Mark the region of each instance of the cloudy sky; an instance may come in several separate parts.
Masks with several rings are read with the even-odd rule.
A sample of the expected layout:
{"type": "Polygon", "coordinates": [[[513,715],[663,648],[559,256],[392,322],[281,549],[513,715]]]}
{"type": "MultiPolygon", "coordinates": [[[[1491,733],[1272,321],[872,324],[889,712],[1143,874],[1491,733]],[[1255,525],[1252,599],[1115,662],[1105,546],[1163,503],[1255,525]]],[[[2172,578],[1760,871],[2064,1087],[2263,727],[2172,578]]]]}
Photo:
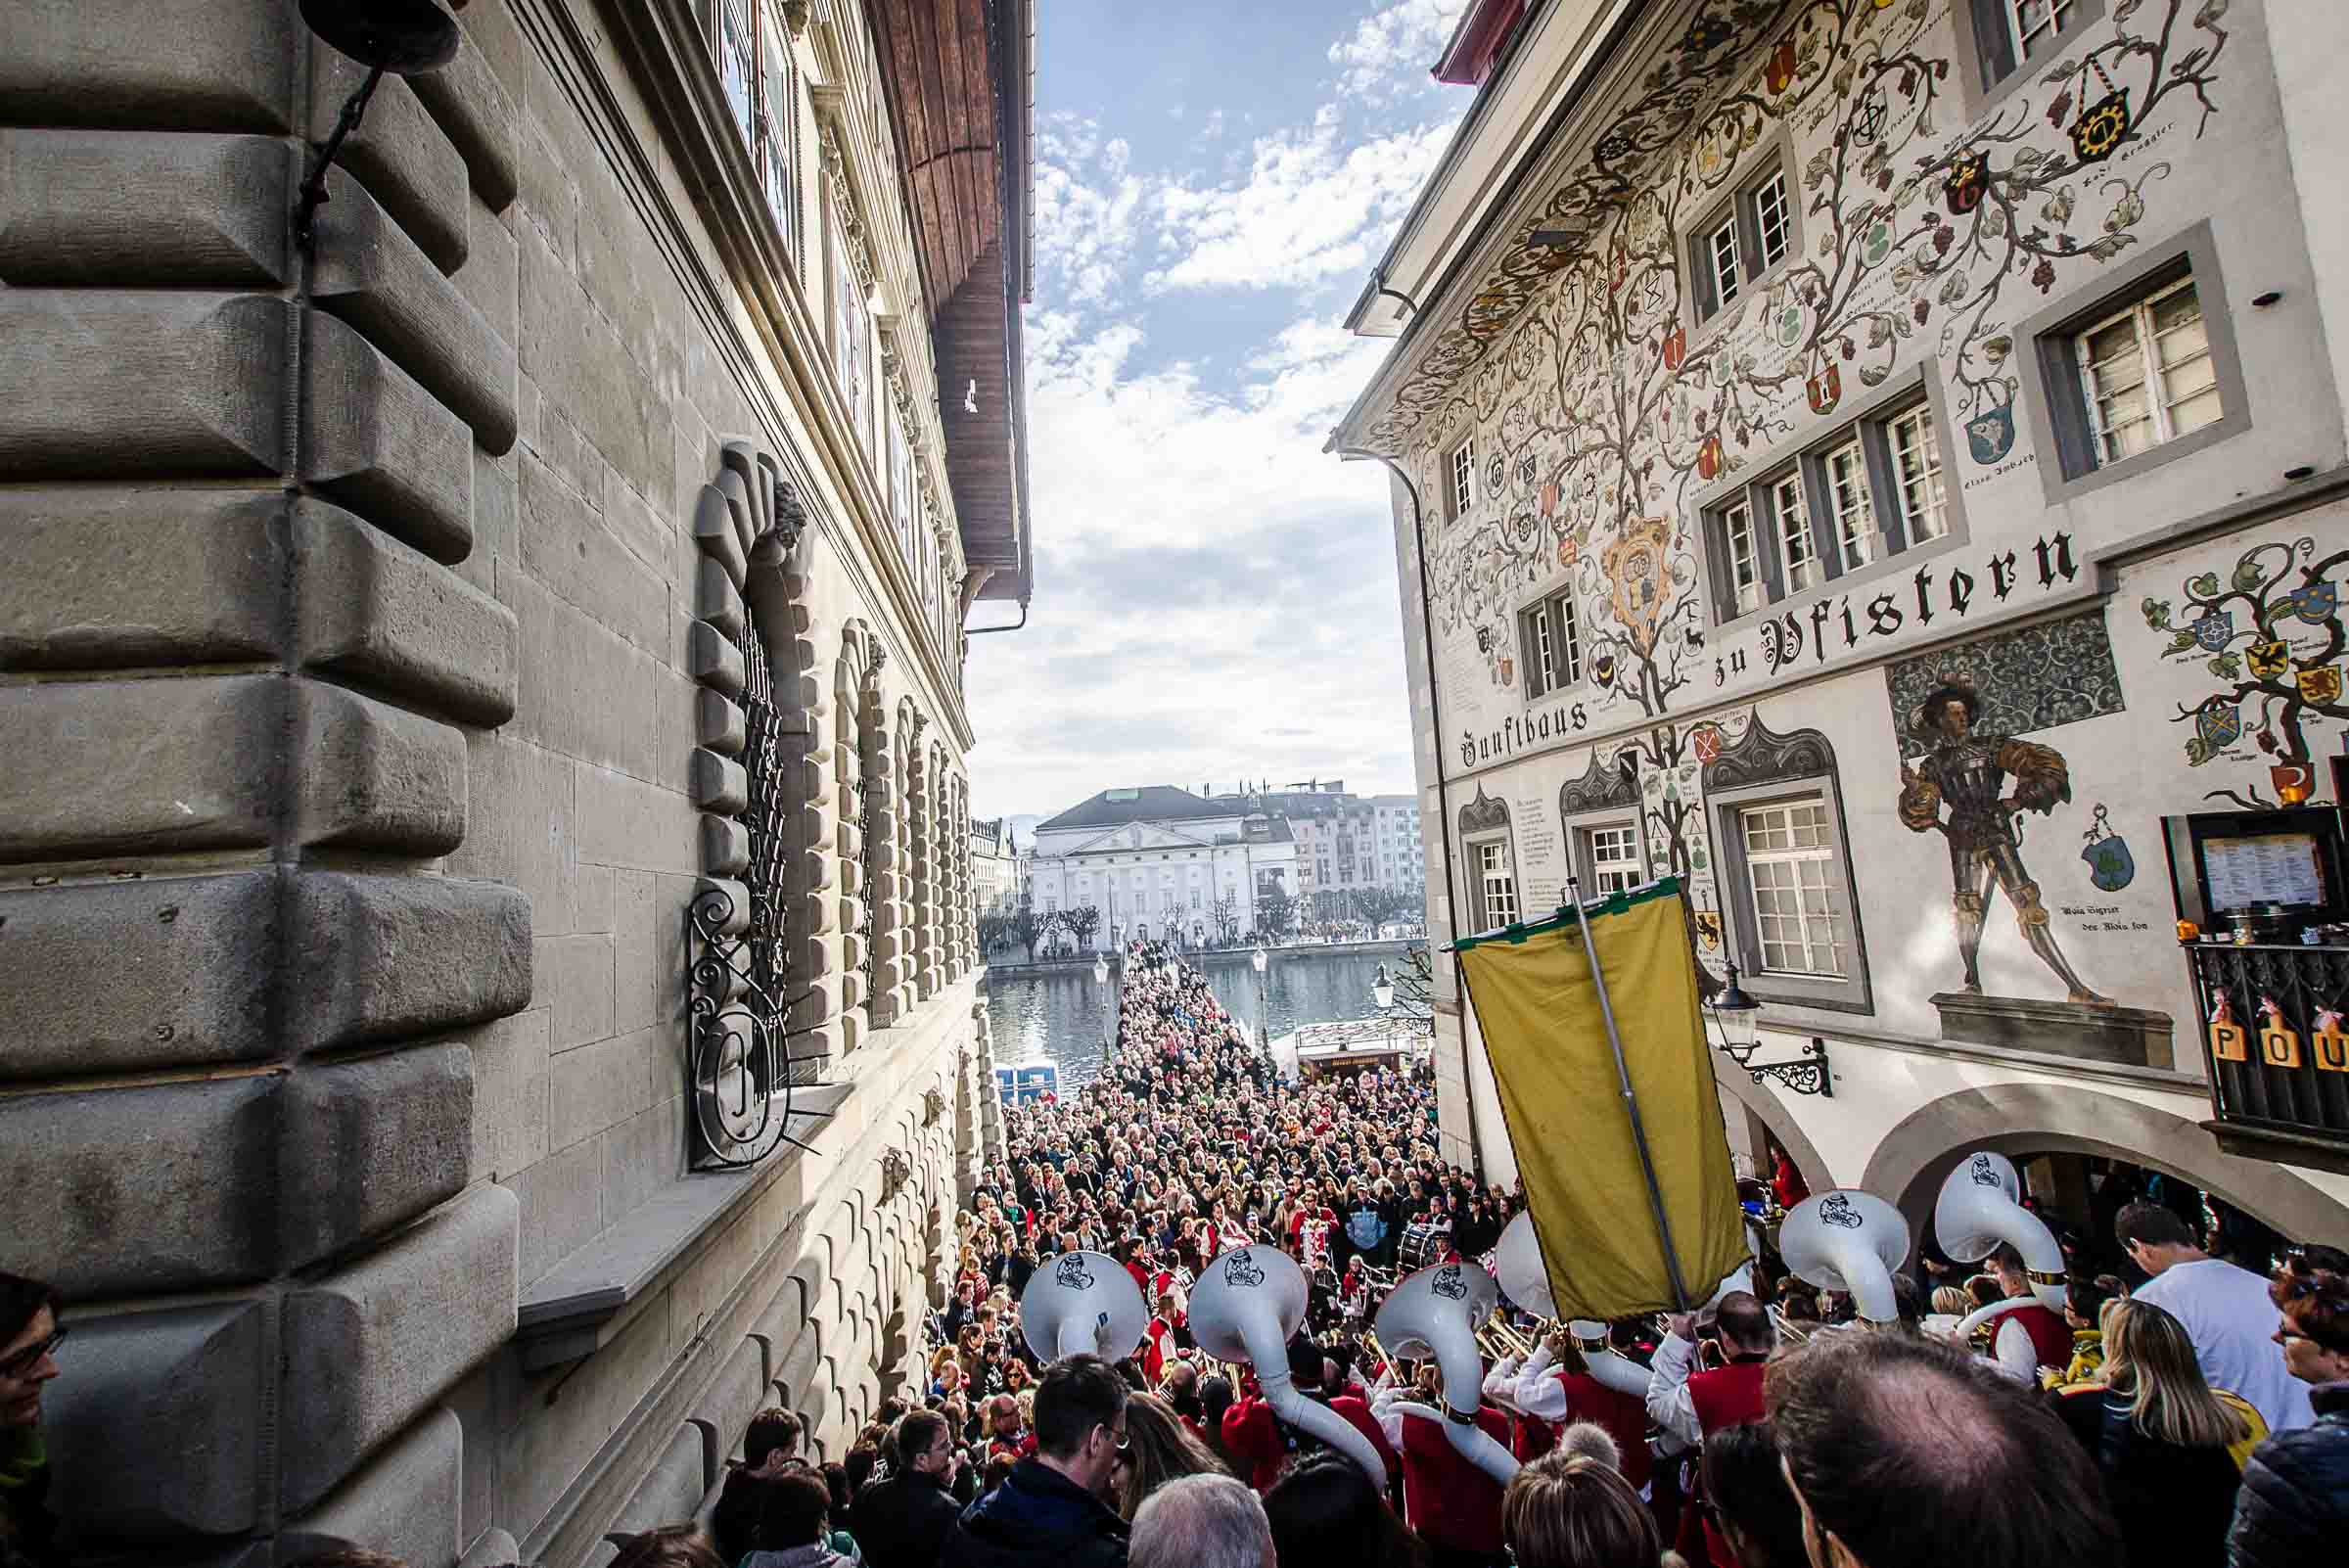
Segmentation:
{"type": "Polygon", "coordinates": [[[1427,75],[1464,0],[1207,0],[1172,7],[1123,0],[1049,0],[1039,8],[1036,294],[1026,324],[1036,589],[1025,631],[974,638],[967,685],[980,742],[971,760],[977,814],[1052,813],[1109,787],[1341,777],[1359,793],[1411,789],[1403,646],[1384,470],[1322,455],[1326,433],[1368,380],[1388,344],[1349,338],[1340,323],[1473,95],[1427,75]]]}

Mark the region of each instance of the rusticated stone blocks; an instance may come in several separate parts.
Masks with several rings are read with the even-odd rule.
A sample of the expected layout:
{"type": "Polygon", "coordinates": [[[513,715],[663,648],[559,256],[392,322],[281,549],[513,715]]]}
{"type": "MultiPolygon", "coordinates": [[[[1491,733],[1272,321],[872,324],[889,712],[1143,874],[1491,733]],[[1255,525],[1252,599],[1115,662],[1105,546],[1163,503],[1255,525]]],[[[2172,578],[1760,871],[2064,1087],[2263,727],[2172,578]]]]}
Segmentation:
{"type": "Polygon", "coordinates": [[[51,1505],[75,1522],[85,1545],[136,1545],[184,1535],[228,1536],[253,1528],[259,1518],[265,1388],[274,1374],[258,1304],[227,1302],[156,1311],[77,1317],[59,1359],[63,1375],[46,1389],[43,1434],[53,1462],[51,1505]]]}
{"type": "Polygon", "coordinates": [[[315,1050],[426,1034],[490,1020],[521,1010],[530,1000],[531,951],[529,901],[518,890],[498,883],[310,871],[295,878],[289,908],[288,987],[296,1002],[286,1010],[290,1045],[315,1050]]]}
{"type": "Polygon", "coordinates": [[[441,562],[461,561],[471,550],[472,435],[460,419],[352,328],[316,310],[304,317],[303,377],[307,414],[302,476],[349,509],[441,562]]]}
{"type": "Polygon", "coordinates": [[[11,386],[0,405],[0,469],[16,480],[49,478],[120,480],[129,476],[261,477],[284,469],[284,380],[293,306],[275,299],[196,294],[26,290],[0,291],[0,342],[8,346],[11,386]]]}
{"type": "Polygon", "coordinates": [[[282,1527],[277,1550],[280,1561],[297,1562],[313,1553],[354,1547],[389,1555],[418,1566],[453,1563],[462,1545],[463,1428],[456,1414],[442,1407],[426,1414],[310,1513],[282,1527]]]}
{"type": "Polygon", "coordinates": [[[0,892],[0,1078],[100,1074],[249,1059],[270,1055],[269,1017],[280,931],[278,872],[266,871],[0,892]],[[102,962],[108,983],[93,987],[91,975],[102,962]]]}
{"type": "Polygon", "coordinates": [[[516,438],[516,364],[514,352],[447,276],[438,269],[414,241],[356,182],[335,170],[329,175],[332,198],[319,216],[310,297],[323,308],[357,327],[380,348],[470,426],[480,446],[496,456],[510,450],[516,438]]]}
{"type": "Polygon", "coordinates": [[[274,1130],[281,1077],[264,1075],[0,1098],[0,1268],[47,1277],[69,1296],[106,1296],[258,1279],[273,1271],[273,1216],[279,1195],[274,1130]]]}
{"type": "Polygon", "coordinates": [[[439,1044],[347,1062],[307,1066],[294,1075],[286,1092],[279,1151],[283,1174],[282,1267],[299,1268],[402,1223],[462,1191],[469,1176],[474,1092],[471,1052],[463,1044],[439,1044]]]}
{"type": "Polygon", "coordinates": [[[513,1333],[516,1312],[519,1204],[511,1190],[493,1184],[478,1186],[378,1251],[286,1299],[282,1333],[286,1387],[282,1408],[281,1467],[283,1502],[292,1509],[307,1508],[351,1471],[361,1457],[399,1431],[438,1394],[513,1333]]]}
{"type": "Polygon", "coordinates": [[[101,284],[271,286],[285,281],[290,244],[286,214],[298,170],[293,148],[271,138],[22,128],[0,131],[0,279],[16,286],[54,284],[87,288],[101,284]]]}

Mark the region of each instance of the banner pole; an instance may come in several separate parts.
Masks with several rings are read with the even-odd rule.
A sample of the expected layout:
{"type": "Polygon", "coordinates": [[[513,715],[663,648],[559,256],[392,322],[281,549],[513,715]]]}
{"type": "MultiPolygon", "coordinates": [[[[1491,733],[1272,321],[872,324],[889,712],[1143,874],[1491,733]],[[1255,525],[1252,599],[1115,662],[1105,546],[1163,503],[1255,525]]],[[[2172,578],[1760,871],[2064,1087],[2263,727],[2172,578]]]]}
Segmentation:
{"type": "Polygon", "coordinates": [[[1578,877],[1568,874],[1567,888],[1590,969],[1631,1129],[1646,1184],[1677,1310],[1685,1313],[1692,1307],[1681,1273],[1665,1203],[1623,1050],[1607,986],[1580,896],[1578,877]]]}

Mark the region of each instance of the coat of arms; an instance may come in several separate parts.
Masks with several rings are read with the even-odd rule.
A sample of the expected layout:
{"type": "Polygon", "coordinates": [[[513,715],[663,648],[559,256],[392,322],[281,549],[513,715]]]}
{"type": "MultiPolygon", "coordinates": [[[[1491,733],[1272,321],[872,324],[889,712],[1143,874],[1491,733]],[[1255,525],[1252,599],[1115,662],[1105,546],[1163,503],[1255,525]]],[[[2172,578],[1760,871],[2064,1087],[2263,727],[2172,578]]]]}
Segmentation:
{"type": "Polygon", "coordinates": [[[2251,674],[2258,679],[2272,679],[2283,674],[2289,666],[2289,649],[2285,642],[2279,640],[2251,644],[2245,651],[2246,665],[2251,674]]]}
{"type": "Polygon", "coordinates": [[[1653,648],[1666,598],[1666,556],[1671,530],[1670,521],[1662,516],[1634,519],[1602,553],[1602,563],[1611,583],[1611,602],[1614,615],[1632,645],[1644,652],[1653,648]]]}
{"type": "Polygon", "coordinates": [[[2189,628],[2200,647],[2214,653],[2223,651],[2235,634],[2233,611],[2210,610],[2189,623],[2189,628]]]}
{"type": "Polygon", "coordinates": [[[2302,669],[2296,672],[2296,684],[2301,699],[2310,705],[2323,706],[2336,702],[2344,691],[2340,667],[2330,665],[2302,669]]]}
{"type": "Polygon", "coordinates": [[[2207,750],[2215,752],[2237,741],[2242,733],[2242,720],[2239,707],[2213,698],[2195,712],[2195,732],[2207,750]]]}

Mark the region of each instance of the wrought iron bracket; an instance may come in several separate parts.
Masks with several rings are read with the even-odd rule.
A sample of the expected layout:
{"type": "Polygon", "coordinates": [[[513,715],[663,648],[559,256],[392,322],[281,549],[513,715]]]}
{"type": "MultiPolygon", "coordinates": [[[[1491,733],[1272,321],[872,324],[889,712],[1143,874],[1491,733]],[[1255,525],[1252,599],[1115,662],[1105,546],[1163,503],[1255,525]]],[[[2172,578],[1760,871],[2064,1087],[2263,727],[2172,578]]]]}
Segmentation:
{"type": "Polygon", "coordinates": [[[313,158],[299,192],[292,223],[298,248],[307,253],[315,242],[315,209],[329,200],[325,182],[327,170],[333,165],[344,142],[357,127],[385,72],[381,66],[371,69],[360,86],[345,101],[331,134],[313,158]]]}
{"type": "Polygon", "coordinates": [[[1716,1041],[1716,1048],[1727,1055],[1758,1084],[1768,1080],[1776,1082],[1793,1093],[1809,1096],[1832,1097],[1831,1075],[1823,1037],[1813,1037],[1809,1045],[1795,1059],[1781,1062],[1758,1063],[1752,1060],[1760,1048],[1758,1044],[1739,1050],[1716,1041]]]}

